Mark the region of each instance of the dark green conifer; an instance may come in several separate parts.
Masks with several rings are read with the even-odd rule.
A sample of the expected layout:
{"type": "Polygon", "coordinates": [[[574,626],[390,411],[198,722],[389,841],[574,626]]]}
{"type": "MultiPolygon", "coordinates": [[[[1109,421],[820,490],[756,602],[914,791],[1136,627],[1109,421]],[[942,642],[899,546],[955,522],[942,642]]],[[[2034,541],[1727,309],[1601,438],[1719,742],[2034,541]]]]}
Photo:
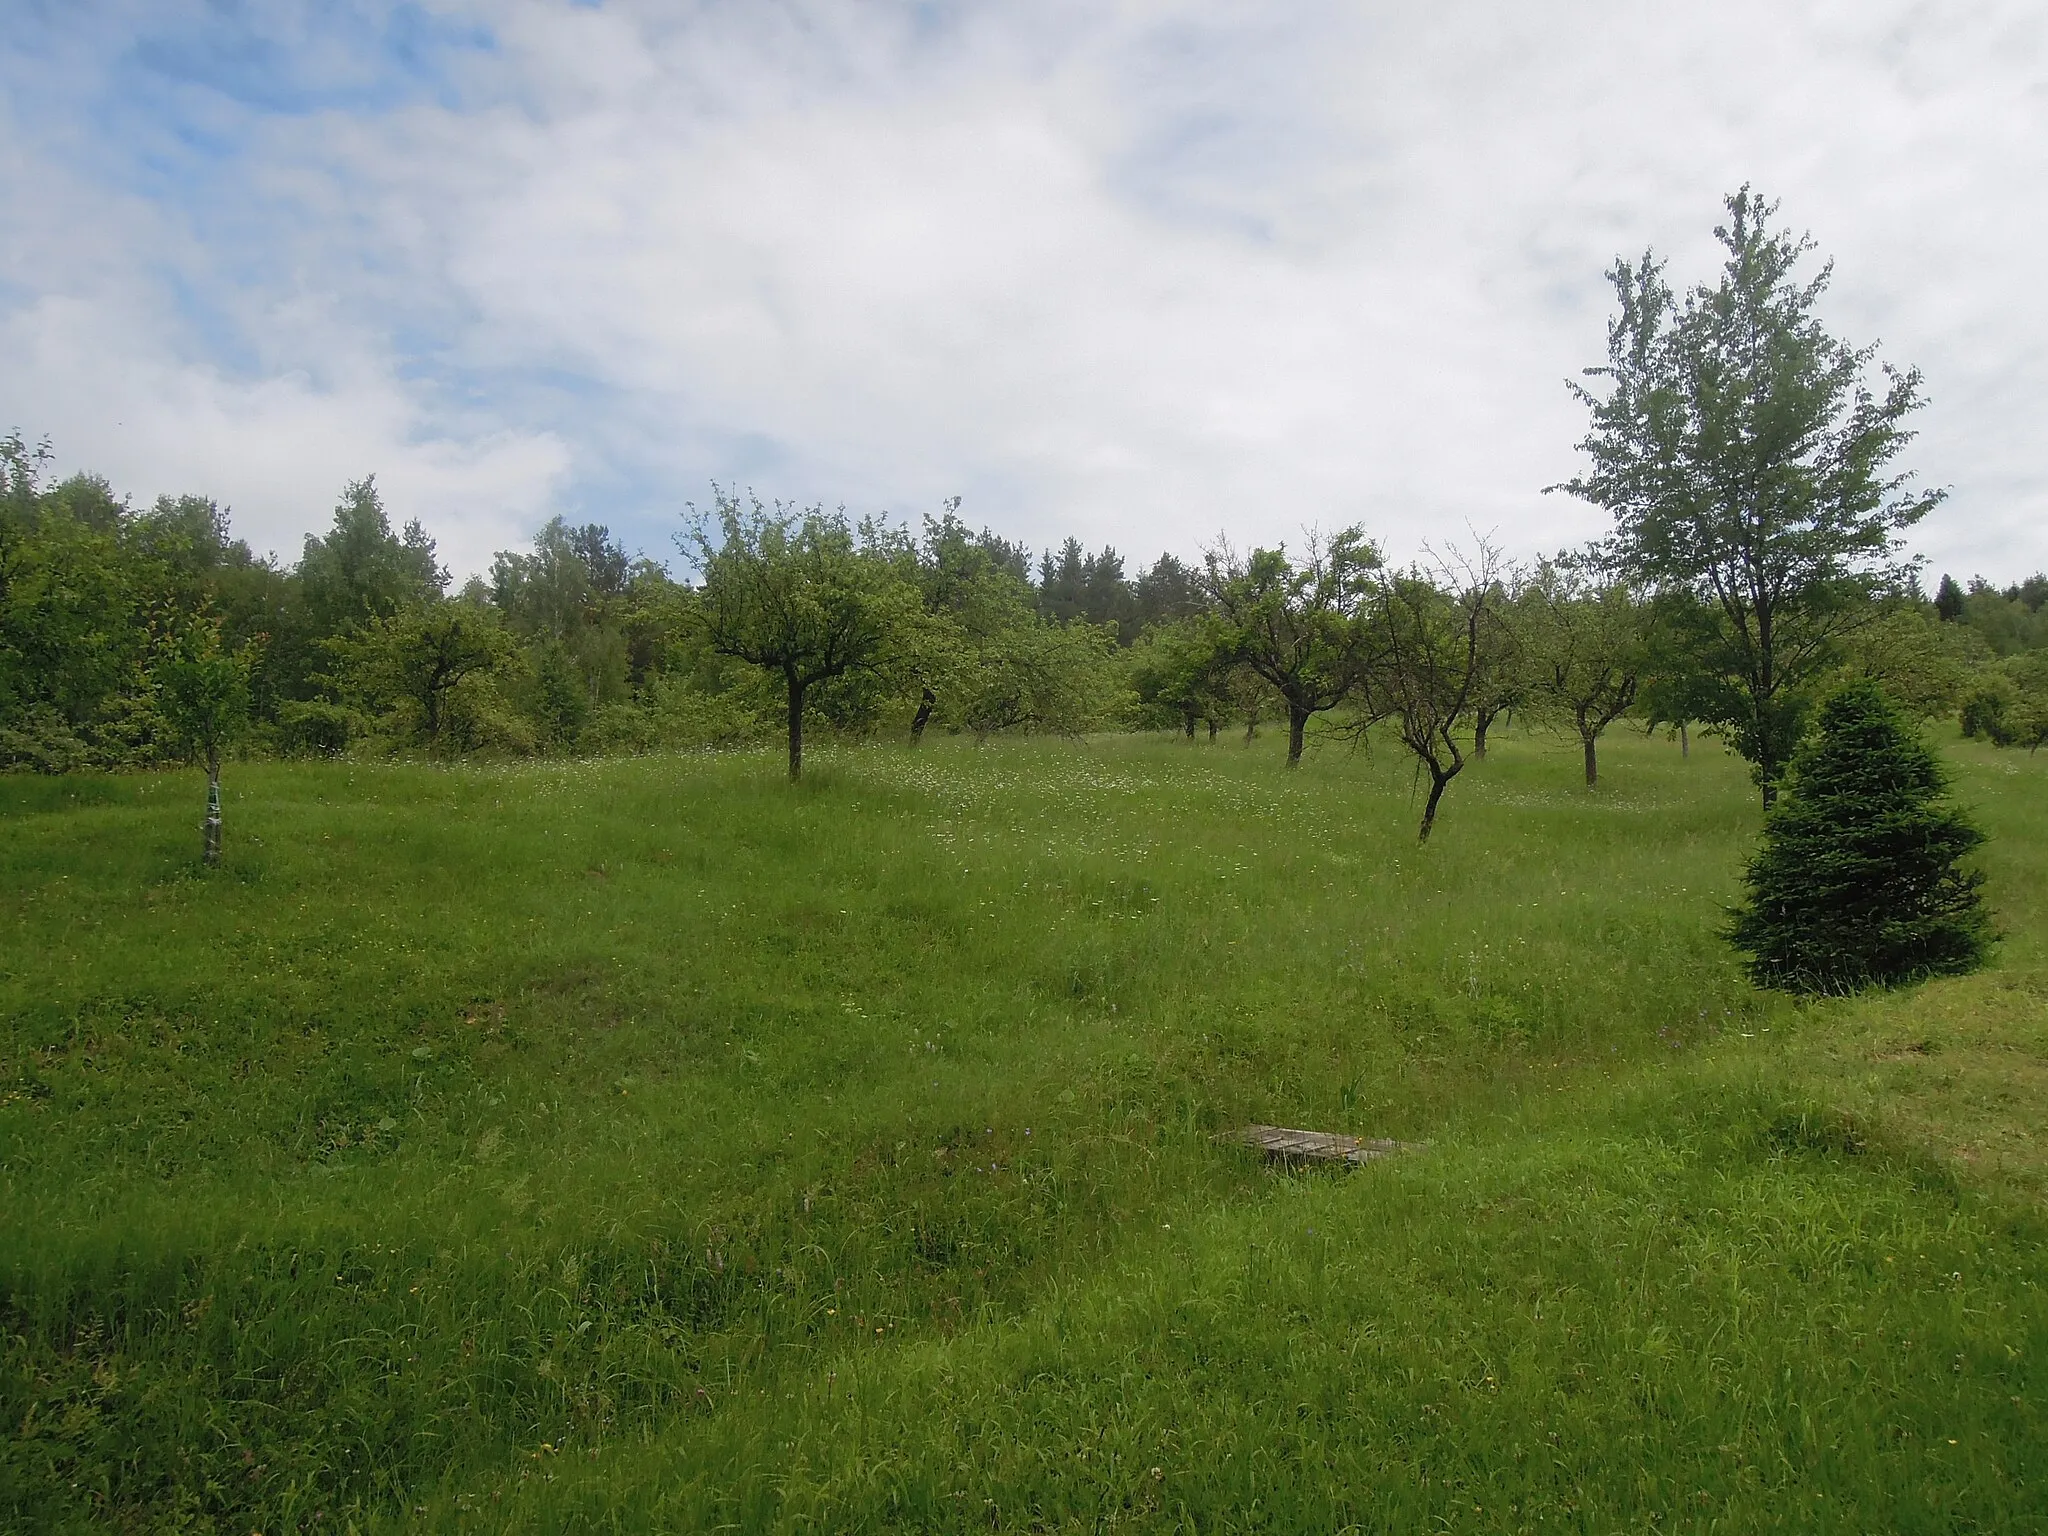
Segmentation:
{"type": "Polygon", "coordinates": [[[1982,844],[1984,836],[1957,808],[1942,802],[1947,783],[1941,766],[1873,683],[1861,682],[1843,689],[1826,703],[1815,734],[1797,755],[1787,793],[1766,819],[1763,845],[1747,869],[1748,903],[1736,912],[1729,937],[1751,957],[1747,968],[1756,984],[1791,991],[1836,993],[1973,970],[1984,963],[1994,936],[1980,896],[1982,874],[1958,867],[1958,860],[1982,844]]]}

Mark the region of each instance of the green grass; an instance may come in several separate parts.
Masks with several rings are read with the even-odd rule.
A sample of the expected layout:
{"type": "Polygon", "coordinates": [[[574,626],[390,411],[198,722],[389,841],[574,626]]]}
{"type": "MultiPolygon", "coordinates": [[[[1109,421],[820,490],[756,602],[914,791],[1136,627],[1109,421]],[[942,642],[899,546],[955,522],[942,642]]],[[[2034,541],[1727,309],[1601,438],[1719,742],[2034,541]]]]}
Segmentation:
{"type": "Polygon", "coordinates": [[[1759,821],[1742,767],[1715,750],[1615,738],[1589,792],[1569,750],[1513,736],[1454,786],[1431,845],[1415,846],[1412,782],[1396,758],[1324,751],[1287,775],[1275,747],[1190,747],[1162,738],[824,751],[795,790],[767,753],[505,767],[241,764],[229,776],[227,864],[200,875],[196,776],[0,781],[0,1526],[30,1530],[650,1529],[1991,1531],[2048,1529],[2048,1132],[2048,762],[1951,743],[1960,792],[1993,835],[1984,860],[2006,941],[1993,971],[1889,995],[1800,1005],[1750,991],[1717,932],[1759,821]],[[1252,1118],[1404,1138],[1428,1149],[1348,1175],[1272,1171],[1218,1136],[1252,1118]]]}

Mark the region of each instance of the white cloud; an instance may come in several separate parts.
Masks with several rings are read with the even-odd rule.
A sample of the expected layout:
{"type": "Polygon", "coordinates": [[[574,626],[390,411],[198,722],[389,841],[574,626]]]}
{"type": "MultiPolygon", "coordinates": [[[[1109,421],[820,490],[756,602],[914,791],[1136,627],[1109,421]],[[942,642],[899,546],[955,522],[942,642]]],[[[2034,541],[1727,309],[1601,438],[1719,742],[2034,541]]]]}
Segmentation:
{"type": "Polygon", "coordinates": [[[385,371],[355,363],[320,381],[296,371],[237,381],[208,364],[187,362],[136,347],[134,330],[110,324],[108,310],[85,301],[57,297],[11,315],[0,326],[0,347],[36,392],[0,404],[61,444],[61,467],[86,467],[145,503],[159,493],[201,492],[233,508],[235,530],[258,550],[296,560],[303,533],[323,529],[343,483],[373,471],[395,524],[418,516],[437,539],[442,559],[461,573],[483,569],[495,549],[522,545],[546,515],[569,466],[566,448],[552,435],[495,430],[462,437],[414,435],[418,411],[385,371]]]}
{"type": "Polygon", "coordinates": [[[970,513],[1041,545],[1071,531],[1143,558],[1229,529],[1241,543],[1361,519],[1399,554],[1471,524],[1528,553],[1596,531],[1598,515],[1538,489],[1570,473],[1582,420],[1561,382],[1603,350],[1606,262],[1654,242],[1682,279],[1708,275],[1719,194],[1753,178],[1840,263],[1830,311],[1842,331],[1926,372],[1930,398],[1913,464],[1956,494],[1919,541],[1943,565],[2004,575],[2048,563],[2048,484],[2032,444],[2048,383],[2048,299],[2033,278],[2046,159],[2041,20],[2023,5],[1445,5],[1414,12],[1211,4],[889,13],[874,7],[565,8],[524,2],[478,7],[498,45],[456,67],[450,101],[265,119],[241,169],[241,220],[275,243],[266,272],[160,205],[179,269],[229,316],[253,356],[232,367],[187,336],[121,318],[156,289],[126,267],[41,291],[12,317],[65,418],[21,417],[127,485],[206,484],[292,533],[323,519],[338,479],[374,467],[466,564],[563,506],[607,520],[660,553],[673,507],[716,476],[779,494],[915,512],[962,490],[970,513]],[[105,349],[89,367],[52,336],[61,321],[105,349]],[[111,405],[156,425],[110,437],[93,423],[111,405]]]}

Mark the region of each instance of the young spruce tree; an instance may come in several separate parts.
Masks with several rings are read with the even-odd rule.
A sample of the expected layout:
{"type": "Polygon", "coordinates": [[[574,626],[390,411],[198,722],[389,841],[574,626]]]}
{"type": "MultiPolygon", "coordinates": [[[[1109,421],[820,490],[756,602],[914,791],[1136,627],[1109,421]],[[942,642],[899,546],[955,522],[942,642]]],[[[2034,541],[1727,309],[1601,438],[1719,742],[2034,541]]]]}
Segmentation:
{"type": "Polygon", "coordinates": [[[1751,957],[1747,968],[1756,984],[1789,991],[1839,993],[1973,970],[1984,962],[1994,935],[1980,897],[1981,873],[1958,868],[1958,860],[1984,842],[1983,834],[1942,797],[1947,784],[1940,764],[1873,683],[1846,686],[1825,704],[1816,733],[1795,757],[1788,792],[1767,817],[1763,845],[1747,869],[1748,903],[1736,912],[1729,937],[1751,957]]]}

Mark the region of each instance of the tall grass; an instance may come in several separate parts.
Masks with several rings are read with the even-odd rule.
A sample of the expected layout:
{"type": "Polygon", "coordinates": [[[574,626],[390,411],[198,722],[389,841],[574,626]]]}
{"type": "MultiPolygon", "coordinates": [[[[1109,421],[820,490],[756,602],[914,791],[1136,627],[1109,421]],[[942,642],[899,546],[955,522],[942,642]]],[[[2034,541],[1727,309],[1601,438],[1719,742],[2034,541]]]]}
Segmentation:
{"type": "Polygon", "coordinates": [[[2036,1150],[2047,848],[2040,765],[1956,746],[1964,792],[1994,833],[1986,858],[2007,939],[1998,971],[1894,996],[1800,1007],[1750,991],[1718,934],[1757,821],[1741,766],[1712,751],[1616,741],[1597,791],[1545,742],[1511,738],[1455,786],[1432,844],[1413,845],[1412,783],[1395,760],[1325,751],[1288,775],[1276,751],[1133,739],[824,753],[799,789],[754,754],[532,766],[248,765],[231,778],[226,866],[199,874],[195,776],[1,782],[0,1284],[7,1325],[0,1517],[24,1528],[609,1527],[1420,1529],[2005,1529],[2048,1520],[2036,1459],[2044,1320],[2036,1150]],[[1429,1150],[1346,1178],[1276,1173],[1218,1137],[1249,1118],[1401,1137],[1429,1150]]]}

